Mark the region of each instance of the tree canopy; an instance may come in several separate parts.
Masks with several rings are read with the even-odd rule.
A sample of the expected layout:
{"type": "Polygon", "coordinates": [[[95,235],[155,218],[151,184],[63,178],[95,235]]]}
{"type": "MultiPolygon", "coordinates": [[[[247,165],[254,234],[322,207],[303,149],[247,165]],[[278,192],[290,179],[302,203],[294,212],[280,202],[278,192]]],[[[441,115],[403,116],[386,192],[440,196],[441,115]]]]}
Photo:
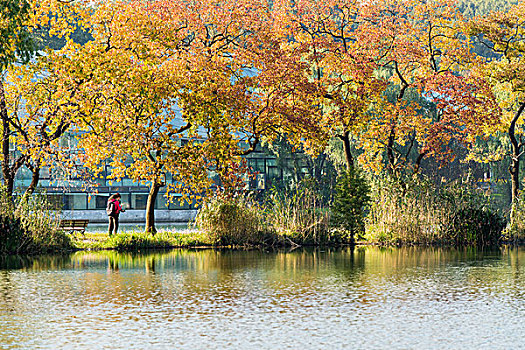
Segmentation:
{"type": "Polygon", "coordinates": [[[215,0],[95,1],[3,1],[2,6],[0,61],[6,73],[0,85],[3,145],[2,162],[4,181],[11,190],[16,172],[23,164],[36,169],[54,153],[58,162],[66,162],[56,147],[59,137],[68,129],[78,135],[80,153],[76,161],[97,177],[109,162],[114,180],[127,177],[150,186],[146,229],[155,233],[153,204],[160,189],[182,194],[182,200],[192,200],[210,192],[212,188],[234,189],[241,181],[244,156],[254,150],[258,144],[286,138],[291,145],[314,155],[324,152],[334,139],[340,142],[348,170],[359,165],[376,173],[384,171],[398,178],[418,173],[424,160],[431,159],[443,165],[456,157],[453,147],[469,148],[477,139],[503,131],[508,132],[511,144],[518,149],[512,157],[520,158],[522,143],[514,133],[523,109],[522,25],[525,2],[479,2],[395,0],[381,1],[247,0],[220,2],[215,0]],[[65,40],[28,64],[37,47],[33,39],[38,36],[65,40]],[[9,142],[16,141],[23,158],[10,160],[9,142]],[[475,18],[489,7],[506,9],[475,18]],[[217,174],[220,181],[214,184],[209,173],[217,174]]]}

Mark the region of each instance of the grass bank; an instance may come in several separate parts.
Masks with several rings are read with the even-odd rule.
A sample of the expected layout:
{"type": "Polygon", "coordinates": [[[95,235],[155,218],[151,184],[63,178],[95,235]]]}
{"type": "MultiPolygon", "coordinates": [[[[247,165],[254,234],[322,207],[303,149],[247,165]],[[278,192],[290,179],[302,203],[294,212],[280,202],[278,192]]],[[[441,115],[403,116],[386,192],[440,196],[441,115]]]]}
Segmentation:
{"type": "Polygon", "coordinates": [[[139,231],[129,231],[112,236],[108,236],[107,232],[86,232],[85,235],[78,233],[71,235],[71,244],[73,248],[77,250],[106,250],[131,251],[145,249],[180,248],[202,246],[210,246],[211,242],[207,236],[200,232],[187,230],[181,231],[165,229],[158,232],[155,236],[139,231]]]}

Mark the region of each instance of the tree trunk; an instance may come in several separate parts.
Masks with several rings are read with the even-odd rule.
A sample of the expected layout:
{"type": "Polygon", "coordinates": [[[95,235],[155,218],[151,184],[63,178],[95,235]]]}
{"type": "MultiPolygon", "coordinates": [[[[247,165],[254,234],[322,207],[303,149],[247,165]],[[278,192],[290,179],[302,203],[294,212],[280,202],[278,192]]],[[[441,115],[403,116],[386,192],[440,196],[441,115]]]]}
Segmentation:
{"type": "Polygon", "coordinates": [[[415,162],[413,174],[415,175],[418,174],[421,166],[422,161],[426,155],[426,152],[420,152],[415,162]]]}
{"type": "Polygon", "coordinates": [[[513,203],[517,198],[519,193],[519,167],[522,145],[518,141],[515,134],[515,130],[516,124],[520,116],[525,108],[525,102],[520,105],[520,107],[513,118],[509,127],[508,134],[510,139],[512,151],[512,155],[511,164],[509,171],[511,175],[512,183],[512,199],[513,203]]]}
{"type": "Polygon", "coordinates": [[[0,78],[0,116],[2,123],[2,153],[3,157],[2,164],[3,181],[6,188],[7,194],[11,199],[14,187],[14,177],[11,172],[10,165],[10,139],[9,141],[10,133],[10,129],[9,118],[6,104],[5,93],[3,82],[2,78],[0,78]]]}
{"type": "Polygon", "coordinates": [[[511,195],[512,203],[513,203],[518,199],[519,191],[519,173],[520,159],[516,157],[513,150],[513,156],[509,170],[509,171],[511,175],[511,195]]]}
{"type": "MultiPolygon", "coordinates": [[[[397,118],[396,121],[392,121],[388,138],[388,142],[386,147],[387,155],[388,166],[387,168],[393,176],[397,176],[398,172],[396,168],[396,157],[394,153],[395,140],[396,134],[396,126],[397,118]]],[[[408,82],[406,80],[399,69],[397,62],[394,62],[395,71],[399,78],[401,82],[401,87],[399,92],[396,98],[397,102],[401,101],[404,97],[405,93],[409,86],[408,82]]]]}
{"type": "Polygon", "coordinates": [[[155,226],[155,218],[154,216],[155,204],[158,193],[162,185],[156,182],[152,183],[148,197],[146,209],[146,224],[145,231],[153,235],[157,232],[155,226]]]}
{"type": "Polygon", "coordinates": [[[517,139],[515,134],[515,130],[516,124],[519,119],[525,108],[525,102],[520,105],[520,106],[514,117],[511,122],[509,127],[508,134],[510,139],[512,151],[511,160],[511,165],[509,166],[509,170],[511,177],[511,198],[512,202],[511,211],[511,225],[513,222],[515,209],[517,202],[519,194],[520,179],[519,178],[519,170],[522,145],[517,139]]]}
{"type": "Polygon", "coordinates": [[[347,130],[342,137],[339,137],[342,139],[343,143],[345,157],[347,169],[349,170],[353,168],[354,166],[354,159],[352,155],[351,150],[349,133],[347,130]]]}
{"type": "Polygon", "coordinates": [[[514,223],[515,213],[519,192],[519,171],[520,161],[519,157],[516,157],[516,153],[514,149],[514,144],[513,146],[511,164],[509,167],[509,171],[511,176],[511,208],[510,219],[511,227],[514,223]]]}
{"type": "Polygon", "coordinates": [[[388,171],[389,169],[391,175],[395,176],[396,174],[396,158],[394,154],[395,131],[395,127],[396,126],[392,125],[390,131],[388,139],[387,147],[388,171]]]}
{"type": "Polygon", "coordinates": [[[0,117],[2,125],[2,171],[4,184],[7,196],[11,199],[11,203],[13,203],[13,196],[15,176],[20,168],[24,165],[28,158],[26,155],[21,155],[11,164],[10,145],[10,141],[9,139],[11,135],[10,121],[7,109],[3,81],[0,77],[0,117]]]}
{"type": "Polygon", "coordinates": [[[25,198],[26,198],[32,195],[36,189],[38,185],[40,177],[40,167],[41,166],[37,165],[30,169],[32,172],[32,179],[30,184],[27,188],[23,196],[25,198]]]}

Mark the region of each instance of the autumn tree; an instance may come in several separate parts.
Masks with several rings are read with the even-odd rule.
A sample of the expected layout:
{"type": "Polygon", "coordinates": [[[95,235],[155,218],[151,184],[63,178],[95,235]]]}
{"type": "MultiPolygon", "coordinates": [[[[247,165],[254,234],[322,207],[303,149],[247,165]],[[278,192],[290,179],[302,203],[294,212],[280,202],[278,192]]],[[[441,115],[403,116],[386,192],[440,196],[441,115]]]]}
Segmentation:
{"type": "Polygon", "coordinates": [[[473,59],[467,40],[458,28],[463,20],[453,2],[444,0],[428,2],[402,0],[363,2],[328,1],[324,2],[303,0],[274,2],[274,9],[281,25],[275,31],[282,39],[281,45],[290,50],[289,56],[306,64],[301,69],[317,87],[308,94],[315,93],[315,98],[309,101],[311,109],[319,112],[310,116],[321,126],[324,137],[317,137],[324,145],[331,136],[342,141],[347,167],[352,167],[357,156],[351,153],[354,148],[360,155],[360,161],[368,167],[380,171],[384,166],[395,177],[408,170],[417,173],[424,158],[433,157],[444,162],[454,158],[450,146],[452,142],[469,143],[493,124],[497,113],[491,114],[497,107],[492,102],[488,85],[464,74],[473,59]]]}
{"type": "Polygon", "coordinates": [[[386,169],[397,178],[404,172],[418,173],[423,159],[431,157],[443,163],[450,161],[455,156],[450,146],[456,142],[468,146],[478,136],[485,134],[498,120],[498,107],[494,104],[488,84],[470,75],[468,71],[474,59],[468,42],[461,30],[461,25],[464,21],[453,1],[444,0],[423,2],[419,1],[395,0],[383,2],[373,2],[367,5],[362,18],[365,22],[364,33],[371,38],[375,37],[374,48],[379,51],[377,64],[381,67],[379,72],[388,85],[384,101],[373,112],[367,130],[360,139],[360,145],[365,151],[362,156],[364,163],[371,165],[386,162],[386,169]]]}
{"type": "Polygon", "coordinates": [[[504,113],[499,130],[507,135],[510,145],[510,152],[509,157],[511,163],[509,169],[511,180],[512,205],[514,210],[520,189],[520,165],[525,143],[522,126],[525,107],[525,1],[520,1],[507,12],[500,11],[492,12],[484,16],[473,19],[469,24],[468,28],[470,34],[475,35],[480,42],[499,57],[495,59],[485,59],[482,66],[477,70],[481,77],[489,79],[492,85],[499,104],[504,113]]]}
{"type": "Polygon", "coordinates": [[[308,76],[315,86],[314,90],[307,84],[302,85],[306,90],[304,95],[315,94],[315,99],[308,101],[312,110],[318,112],[310,114],[322,128],[316,138],[325,145],[332,136],[342,141],[347,169],[353,168],[356,156],[352,153],[352,143],[360,129],[367,125],[371,105],[379,100],[386,86],[375,74],[377,67],[375,53],[360,31],[362,23],[362,4],[357,1],[330,1],[322,2],[307,0],[290,2],[286,1],[275,2],[275,13],[281,24],[276,34],[282,37],[281,45],[287,48],[289,57],[305,63],[302,67],[304,76],[308,76]]]}
{"type": "MultiPolygon", "coordinates": [[[[34,1],[30,0],[3,1],[0,5],[0,32],[2,36],[0,47],[0,67],[2,74],[0,81],[0,114],[2,133],[2,169],[3,181],[9,196],[13,193],[15,176],[20,168],[28,163],[30,156],[24,152],[13,160],[11,153],[11,140],[29,131],[20,129],[21,125],[18,118],[21,114],[20,108],[24,106],[25,101],[21,96],[16,94],[7,96],[7,93],[23,87],[11,85],[21,83],[22,80],[16,77],[17,65],[26,63],[34,56],[35,48],[33,34],[36,29],[44,27],[49,27],[52,34],[67,37],[73,30],[70,24],[71,18],[87,14],[81,3],[69,2],[64,2],[57,0],[34,1]],[[6,76],[12,78],[6,87],[6,76]]],[[[29,123],[24,125],[34,129],[33,124],[29,123]]]]}
{"type": "MultiPolygon", "coordinates": [[[[31,7],[27,1],[12,0],[14,1],[3,1],[0,5],[1,26],[0,30],[1,34],[0,55],[0,68],[2,73],[19,58],[24,61],[28,61],[34,51],[30,39],[30,33],[26,25],[30,17],[31,7]]],[[[9,195],[13,192],[14,182],[14,176],[18,170],[22,165],[21,162],[14,162],[14,164],[10,164],[10,143],[11,131],[9,114],[6,103],[3,73],[0,82],[0,117],[2,121],[2,171],[4,184],[9,195]]]]}
{"type": "Polygon", "coordinates": [[[32,179],[23,196],[29,196],[35,191],[40,179],[40,171],[43,166],[70,169],[74,168],[69,153],[61,147],[60,141],[72,124],[76,123],[79,116],[79,106],[76,102],[77,93],[84,80],[75,78],[75,74],[68,69],[70,59],[62,54],[49,51],[45,56],[40,57],[33,63],[11,67],[6,75],[6,95],[7,107],[10,112],[10,126],[13,132],[12,140],[16,149],[15,164],[22,164],[32,172],[32,179]]]}
{"type": "Polygon", "coordinates": [[[165,172],[170,171],[176,180],[187,178],[186,185],[197,192],[201,189],[201,183],[207,183],[207,174],[203,170],[204,158],[199,144],[193,139],[197,134],[196,127],[182,121],[177,103],[177,83],[166,63],[172,56],[163,44],[173,40],[174,45],[182,45],[184,37],[177,35],[177,28],[160,29],[164,20],[160,18],[150,19],[145,6],[136,2],[117,4],[98,4],[94,16],[94,40],[82,46],[71,44],[67,48],[77,65],[77,71],[90,81],[83,86],[83,98],[80,102],[83,116],[80,123],[79,146],[82,151],[79,160],[96,175],[104,170],[105,161],[109,159],[112,171],[107,177],[117,179],[128,177],[138,182],[149,183],[150,187],[146,212],[146,229],[155,233],[154,218],[154,204],[160,188],[164,185],[165,172]],[[156,33],[163,41],[159,45],[153,40],[148,40],[148,36],[156,33]]]}
{"type": "Polygon", "coordinates": [[[286,67],[285,62],[279,61],[279,51],[267,28],[269,10],[266,2],[250,1],[227,3],[202,0],[193,2],[175,1],[101,3],[96,6],[94,40],[83,46],[70,46],[71,55],[78,63],[83,75],[91,79],[82,89],[85,93],[83,127],[80,146],[85,153],[82,159],[85,165],[97,173],[105,160],[109,158],[112,169],[111,177],[118,179],[126,176],[138,182],[148,183],[150,187],[146,212],[146,231],[154,233],[154,203],[161,187],[167,186],[167,192],[177,191],[185,201],[208,191],[212,184],[207,172],[212,171],[220,175],[224,187],[236,183],[232,169],[240,169],[241,156],[252,151],[262,138],[272,139],[272,134],[280,130],[314,127],[314,122],[306,117],[309,105],[290,102],[295,91],[293,80],[298,70],[286,67]],[[166,173],[173,175],[173,183],[165,184],[166,173]],[[277,108],[286,117],[276,119],[277,108]],[[291,78],[280,82],[279,77],[286,74],[291,78]]]}

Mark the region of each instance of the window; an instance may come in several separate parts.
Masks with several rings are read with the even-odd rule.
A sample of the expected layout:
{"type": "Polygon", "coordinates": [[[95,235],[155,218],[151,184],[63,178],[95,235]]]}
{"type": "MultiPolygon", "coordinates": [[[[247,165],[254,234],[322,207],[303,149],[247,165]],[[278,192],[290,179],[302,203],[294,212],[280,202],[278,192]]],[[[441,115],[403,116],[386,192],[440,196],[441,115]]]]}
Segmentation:
{"type": "Polygon", "coordinates": [[[50,168],[46,166],[44,167],[42,167],[40,171],[40,179],[43,180],[49,180],[50,178],[50,168]]]}
{"type": "Polygon", "coordinates": [[[59,209],[63,209],[64,205],[63,204],[63,196],[60,194],[50,194],[45,197],[47,197],[47,201],[51,204],[52,208],[59,209]]]}
{"type": "Polygon", "coordinates": [[[144,194],[136,194],[132,196],[136,197],[135,198],[133,209],[144,209],[146,208],[147,200],[148,195],[144,194]]]}
{"type": "Polygon", "coordinates": [[[248,160],[248,166],[252,168],[252,171],[264,173],[265,171],[265,159],[261,158],[253,158],[248,160]]]}
{"type": "Polygon", "coordinates": [[[256,189],[260,190],[264,190],[265,188],[265,175],[263,174],[257,174],[256,181],[257,182],[256,187],[257,185],[256,189]]]}
{"type": "Polygon", "coordinates": [[[126,210],[131,208],[131,195],[128,193],[121,193],[121,204],[123,208],[124,209],[126,210]]]}
{"type": "Polygon", "coordinates": [[[268,170],[268,177],[272,179],[276,178],[280,178],[281,176],[281,174],[280,170],[276,167],[269,167],[268,170]]]}
{"type": "Polygon", "coordinates": [[[170,203],[169,205],[169,209],[173,210],[180,209],[189,209],[190,207],[190,206],[185,200],[181,205],[181,203],[178,198],[174,198],[170,203]]]}
{"type": "Polygon", "coordinates": [[[103,196],[97,195],[95,198],[95,208],[98,209],[105,209],[107,205],[107,203],[109,196],[103,196]]]}
{"type": "Polygon", "coordinates": [[[69,210],[73,209],[73,199],[71,195],[64,195],[63,198],[63,209],[65,210],[69,210]]]}
{"type": "Polygon", "coordinates": [[[66,194],[68,195],[63,195],[64,210],[86,210],[87,208],[87,198],[86,194],[66,194]]]}

